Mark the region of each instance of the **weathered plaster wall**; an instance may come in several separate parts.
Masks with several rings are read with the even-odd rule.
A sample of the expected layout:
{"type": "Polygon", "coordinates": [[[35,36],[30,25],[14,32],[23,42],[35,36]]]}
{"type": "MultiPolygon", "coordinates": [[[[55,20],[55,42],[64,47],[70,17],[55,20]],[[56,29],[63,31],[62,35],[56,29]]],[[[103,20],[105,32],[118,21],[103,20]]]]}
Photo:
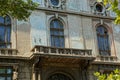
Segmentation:
{"type": "Polygon", "coordinates": [[[114,25],[113,23],[113,35],[114,39],[113,37],[115,45],[116,54],[120,61],[120,25],[114,25]]]}
{"type": "Polygon", "coordinates": [[[68,15],[68,25],[69,33],[69,37],[70,41],[69,39],[70,43],[70,47],[73,48],[84,49],[84,45],[83,36],[82,29],[81,20],[80,16],[70,15],[68,15]]]}
{"type": "Polygon", "coordinates": [[[92,49],[93,54],[95,54],[95,46],[94,37],[94,33],[92,32],[94,32],[92,24],[92,19],[87,17],[81,17],[83,30],[84,41],[85,49],[92,49]]]}
{"type": "Polygon", "coordinates": [[[32,43],[31,41],[32,47],[35,45],[47,45],[47,40],[46,35],[47,37],[46,33],[47,31],[46,27],[47,29],[46,24],[46,16],[44,12],[39,11],[35,11],[35,13],[34,11],[30,17],[31,33],[31,37],[32,43]]]}
{"type": "Polygon", "coordinates": [[[83,11],[81,12],[86,12],[87,11],[88,12],[89,11],[89,7],[88,2],[87,0],[67,0],[66,5],[67,3],[66,8],[67,6],[67,10],[79,12],[83,11]]]}
{"type": "Polygon", "coordinates": [[[17,21],[17,39],[16,37],[17,45],[16,43],[17,47],[18,51],[19,51],[19,55],[22,55],[27,53],[30,52],[30,46],[31,48],[30,41],[31,43],[30,36],[30,30],[31,26],[30,28],[29,19],[27,22],[23,21],[17,21]]]}
{"type": "Polygon", "coordinates": [[[11,45],[12,49],[16,49],[16,39],[17,35],[16,37],[17,29],[16,24],[16,20],[12,19],[11,23],[12,21],[11,33],[11,37],[12,47],[11,45]]]}

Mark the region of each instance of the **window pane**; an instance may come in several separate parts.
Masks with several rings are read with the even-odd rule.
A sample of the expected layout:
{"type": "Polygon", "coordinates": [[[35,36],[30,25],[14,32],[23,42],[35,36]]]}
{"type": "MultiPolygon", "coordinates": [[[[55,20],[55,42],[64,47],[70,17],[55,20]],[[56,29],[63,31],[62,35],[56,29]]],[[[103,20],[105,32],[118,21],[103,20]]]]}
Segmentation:
{"type": "Polygon", "coordinates": [[[51,46],[58,47],[64,47],[64,41],[63,43],[64,39],[64,37],[63,38],[61,43],[61,38],[60,40],[61,36],[65,36],[64,35],[64,30],[62,30],[63,26],[63,24],[61,23],[62,22],[56,19],[55,19],[51,21],[50,26],[51,30],[50,28],[51,41],[51,46]]]}
{"type": "Polygon", "coordinates": [[[54,38],[55,37],[51,36],[51,46],[55,46],[54,43],[54,38]]]}
{"type": "Polygon", "coordinates": [[[109,42],[109,37],[107,33],[108,33],[107,29],[104,27],[103,26],[99,26],[96,30],[97,31],[97,35],[98,45],[99,50],[101,55],[110,55],[110,51],[109,53],[110,49],[109,42]]]}
{"type": "Polygon", "coordinates": [[[5,19],[5,24],[11,24],[11,20],[9,16],[6,16],[5,19]]]}
{"type": "Polygon", "coordinates": [[[64,35],[64,32],[62,31],[59,32],[60,35],[64,35]]]}
{"type": "Polygon", "coordinates": [[[5,44],[0,44],[0,48],[6,48],[5,44]]]}
{"type": "Polygon", "coordinates": [[[6,30],[7,42],[10,42],[11,34],[11,28],[10,27],[6,27],[6,30]]]}
{"type": "Polygon", "coordinates": [[[5,27],[1,26],[0,27],[0,42],[5,42],[5,27]]]}
{"type": "Polygon", "coordinates": [[[5,73],[5,69],[0,69],[0,74],[1,74],[5,73]]]}
{"type": "Polygon", "coordinates": [[[60,47],[60,42],[59,37],[55,37],[55,45],[56,47],[60,47]]]}
{"type": "Polygon", "coordinates": [[[5,80],[5,77],[0,77],[0,80],[5,80]]]}
{"type": "Polygon", "coordinates": [[[7,77],[7,80],[12,80],[12,78],[11,77],[7,77]]]}
{"type": "Polygon", "coordinates": [[[55,30],[57,31],[54,31],[54,35],[59,35],[59,31],[55,30]]]}
{"type": "Polygon", "coordinates": [[[12,74],[12,69],[7,69],[7,74],[12,74]]]}
{"type": "Polygon", "coordinates": [[[53,21],[54,28],[58,28],[58,22],[57,21],[53,21]]]}
{"type": "Polygon", "coordinates": [[[10,44],[7,43],[10,43],[11,33],[11,27],[10,23],[11,25],[11,20],[9,16],[7,16],[4,18],[0,16],[0,23],[2,23],[0,26],[0,48],[10,48],[10,44]],[[9,25],[8,26],[8,24],[9,24],[9,25]]]}
{"type": "Polygon", "coordinates": [[[0,23],[4,24],[4,18],[0,16],[0,23]]]}
{"type": "Polygon", "coordinates": [[[62,36],[60,39],[60,43],[61,45],[59,46],[64,47],[64,38],[62,36]]]}

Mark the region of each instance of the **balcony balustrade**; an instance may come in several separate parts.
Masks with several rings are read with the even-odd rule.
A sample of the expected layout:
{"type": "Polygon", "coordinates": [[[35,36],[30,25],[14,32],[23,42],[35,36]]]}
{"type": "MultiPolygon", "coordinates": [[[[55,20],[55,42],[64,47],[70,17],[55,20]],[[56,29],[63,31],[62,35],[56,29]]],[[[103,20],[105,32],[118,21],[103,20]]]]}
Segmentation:
{"type": "Polygon", "coordinates": [[[19,52],[15,49],[2,48],[0,48],[0,56],[12,56],[17,55],[17,52],[19,52]]]}
{"type": "Polygon", "coordinates": [[[118,61],[117,57],[113,56],[97,56],[96,61],[105,62],[117,62],[118,61]]]}
{"type": "Polygon", "coordinates": [[[65,48],[58,48],[54,47],[42,46],[36,46],[32,49],[33,53],[44,54],[57,55],[71,56],[77,56],[88,57],[92,57],[92,50],[89,50],[85,49],[87,50],[79,49],[65,48]]]}

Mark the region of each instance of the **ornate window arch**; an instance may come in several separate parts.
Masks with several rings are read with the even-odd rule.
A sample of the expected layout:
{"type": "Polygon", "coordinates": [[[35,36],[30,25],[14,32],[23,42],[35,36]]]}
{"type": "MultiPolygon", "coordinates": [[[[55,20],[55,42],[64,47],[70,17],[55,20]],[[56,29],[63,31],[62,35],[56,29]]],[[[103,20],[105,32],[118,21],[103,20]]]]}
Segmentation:
{"type": "Polygon", "coordinates": [[[52,19],[50,23],[50,34],[51,46],[56,47],[65,47],[64,33],[64,24],[62,23],[63,22],[58,19],[52,19]]]}
{"type": "Polygon", "coordinates": [[[70,77],[64,74],[60,73],[56,73],[52,75],[46,80],[72,80],[70,77]]]}
{"type": "Polygon", "coordinates": [[[9,16],[8,15],[4,17],[0,16],[0,48],[10,48],[11,46],[11,20],[9,16]]]}
{"type": "Polygon", "coordinates": [[[111,55],[110,45],[109,34],[108,30],[105,26],[101,25],[100,25],[96,28],[97,36],[97,40],[99,53],[101,55],[111,55]]]}

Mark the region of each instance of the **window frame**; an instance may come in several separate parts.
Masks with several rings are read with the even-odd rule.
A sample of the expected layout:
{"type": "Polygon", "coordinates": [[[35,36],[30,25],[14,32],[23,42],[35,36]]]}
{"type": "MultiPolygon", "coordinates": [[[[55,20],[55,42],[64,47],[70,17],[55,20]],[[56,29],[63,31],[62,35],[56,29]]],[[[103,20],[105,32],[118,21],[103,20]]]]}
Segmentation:
{"type": "MultiPolygon", "coordinates": [[[[50,20],[49,26],[51,27],[49,27],[50,33],[50,46],[53,46],[51,47],[55,47],[64,48],[65,46],[65,38],[64,27],[64,23],[59,19],[53,18],[55,19],[50,20]],[[63,43],[63,45],[57,46],[57,44],[56,46],[54,42],[54,46],[52,44],[51,38],[53,37],[58,37],[59,39],[59,41],[61,41],[60,38],[63,39],[64,42],[63,43]],[[52,28],[51,25],[52,21],[55,21],[56,20],[62,24],[62,28],[54,28],[54,25],[52,28]],[[60,32],[64,33],[62,35],[58,34],[57,35],[55,34],[51,35],[51,31],[54,31],[52,32],[56,31],[60,33],[60,32]]],[[[55,42],[55,39],[53,41],[55,42]]],[[[61,44],[62,44],[62,42],[60,42],[61,44]]]]}
{"type": "Polygon", "coordinates": [[[4,41],[0,42],[0,45],[3,47],[0,47],[1,48],[11,48],[11,28],[12,30],[11,25],[12,25],[10,16],[6,15],[5,17],[0,16],[1,17],[5,20],[4,21],[3,23],[0,23],[0,27],[2,27],[6,30],[4,30],[4,35],[2,37],[4,36],[4,41]],[[10,19],[9,24],[5,23],[8,21],[6,21],[8,17],[9,21],[10,19]],[[8,29],[9,27],[10,32],[8,33],[8,30],[7,32],[8,29]],[[8,35],[8,34],[9,34],[9,38],[8,35]],[[9,39],[9,40],[8,41],[8,39],[9,39]]]}
{"type": "Polygon", "coordinates": [[[5,77],[5,80],[7,80],[7,77],[11,77],[11,80],[13,79],[13,67],[9,66],[0,66],[0,69],[5,69],[5,73],[0,73],[0,77],[5,77]],[[12,71],[9,75],[7,72],[7,69],[11,69],[12,71]]]}
{"type": "Polygon", "coordinates": [[[54,5],[51,0],[49,0],[51,6],[56,7],[60,7],[61,3],[61,0],[57,0],[59,1],[58,5],[54,5]]]}
{"type": "Polygon", "coordinates": [[[105,14],[105,10],[106,11],[104,4],[103,6],[103,2],[95,2],[93,7],[95,15],[96,14],[101,14],[101,15],[105,14]],[[96,8],[97,5],[101,5],[102,7],[102,11],[100,13],[96,8]]]}
{"type": "MultiPolygon", "coordinates": [[[[109,35],[109,31],[108,28],[103,25],[99,25],[96,27],[96,39],[97,39],[97,48],[98,48],[98,51],[100,56],[101,55],[101,56],[111,56],[110,35],[109,35]],[[103,37],[107,36],[107,44],[109,48],[109,50],[101,50],[99,49],[99,45],[100,43],[99,43],[100,41],[98,41],[98,36],[99,36],[99,38],[101,37],[102,39],[103,37]],[[97,33],[97,28],[101,27],[107,30],[107,35],[100,35],[97,33]],[[103,52],[102,54],[101,52],[103,52]],[[107,53],[105,53],[106,51],[107,53]],[[105,53],[105,54],[104,53],[105,53]]],[[[102,45],[104,44],[104,47],[107,47],[105,46],[106,44],[105,44],[105,38],[104,38],[104,41],[103,40],[100,40],[104,42],[102,45]]],[[[103,47],[103,46],[102,46],[103,47]]]]}

